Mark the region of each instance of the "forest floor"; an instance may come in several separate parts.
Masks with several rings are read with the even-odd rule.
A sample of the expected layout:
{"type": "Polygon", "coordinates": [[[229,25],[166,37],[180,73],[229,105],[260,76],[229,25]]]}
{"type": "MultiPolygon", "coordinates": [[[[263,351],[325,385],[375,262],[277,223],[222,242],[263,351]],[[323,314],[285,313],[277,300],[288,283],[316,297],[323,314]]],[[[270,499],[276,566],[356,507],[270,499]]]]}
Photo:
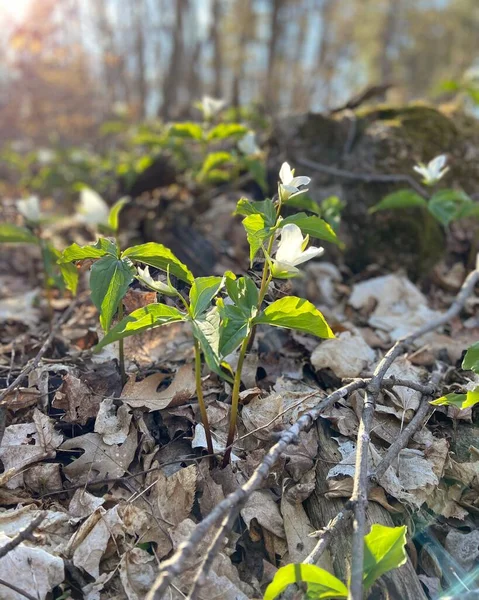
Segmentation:
{"type": "MultiPolygon", "coordinates": [[[[381,387],[373,420],[369,460],[373,471],[420,410],[420,423],[369,491],[370,507],[381,507],[373,514],[385,524],[407,524],[409,562],[397,572],[415,573],[424,598],[438,598],[442,591],[455,595],[477,587],[474,570],[479,554],[479,452],[477,410],[428,405],[430,399],[476,387],[475,376],[459,369],[464,351],[479,339],[478,300],[472,289],[446,324],[439,319],[454,303],[468,273],[460,261],[448,269],[437,267],[425,294],[404,275],[373,265],[355,275],[343,264],[328,263],[328,256],[309,264],[293,288],[320,308],[337,337],[330,341],[276,328],[259,330],[244,367],[241,411],[231,464],[225,468],[205,457],[206,442],[196,400],[192,335],[185,324],[174,324],[126,340],[128,382],[122,386],[114,344],[97,354],[91,352],[98,339],[98,318],[84,280],[77,298],[54,296],[54,321],[50,330],[47,306],[39,288],[34,248],[2,248],[0,271],[0,393],[24,375],[1,400],[0,411],[6,412],[6,425],[0,447],[0,597],[5,600],[28,598],[143,599],[154,583],[159,567],[224,499],[249,481],[283,432],[312,410],[315,422],[286,447],[259,486],[242,501],[225,545],[217,552],[198,598],[234,600],[260,598],[279,566],[305,560],[315,549],[320,533],[337,507],[347,510],[353,487],[356,441],[364,399],[364,386],[322,404],[336,389],[371,376],[380,360],[396,341],[437,321],[439,325],[403,348],[386,373],[389,383],[381,387]],[[34,520],[37,527],[2,557],[1,546],[34,520]],[[394,378],[408,381],[413,387],[395,385],[394,378]]],[[[226,441],[231,387],[205,369],[202,382],[216,450],[220,457],[226,441]]],[[[232,212],[224,197],[217,199],[223,210],[201,216],[203,225],[218,237],[231,242],[213,270],[246,264],[228,221],[232,212]]],[[[213,527],[196,547],[169,588],[166,598],[185,598],[211,543],[213,527]]],[[[348,561],[340,544],[348,544],[350,527],[347,523],[315,562],[346,580],[348,561]]],[[[151,293],[134,286],[125,297],[126,313],[155,300],[151,293]]],[[[288,290],[275,286],[270,293],[278,298],[288,290]]]]}

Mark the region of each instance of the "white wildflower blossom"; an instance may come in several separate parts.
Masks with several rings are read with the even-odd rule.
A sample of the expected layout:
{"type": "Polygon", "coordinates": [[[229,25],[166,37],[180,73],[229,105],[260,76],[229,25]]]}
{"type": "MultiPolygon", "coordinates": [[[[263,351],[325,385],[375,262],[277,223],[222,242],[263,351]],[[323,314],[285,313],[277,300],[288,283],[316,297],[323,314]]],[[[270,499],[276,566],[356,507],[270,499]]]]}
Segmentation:
{"type": "Polygon", "coordinates": [[[103,198],[95,191],[89,188],[83,188],[80,193],[80,202],[78,207],[78,211],[81,221],[90,225],[96,226],[101,225],[107,225],[109,216],[110,208],[103,198]]]}
{"type": "Polygon", "coordinates": [[[225,105],[225,100],[221,99],[217,99],[206,95],[202,99],[202,106],[203,114],[205,119],[210,119],[218,113],[225,105]]]}
{"type": "Polygon", "coordinates": [[[447,155],[442,154],[430,161],[427,165],[420,163],[414,167],[414,170],[423,177],[423,183],[427,185],[433,185],[439,181],[449,169],[449,167],[445,167],[447,160],[447,155]]]}
{"type": "Polygon", "coordinates": [[[301,186],[308,186],[311,180],[308,176],[302,176],[294,177],[294,171],[287,162],[284,162],[281,167],[279,175],[280,179],[279,191],[282,202],[286,202],[291,196],[308,191],[301,186]]]}
{"type": "Polygon", "coordinates": [[[238,141],[237,145],[239,149],[244,155],[251,156],[257,155],[261,152],[260,148],[257,146],[255,138],[255,132],[249,131],[238,141]]]}
{"type": "Polygon", "coordinates": [[[50,163],[54,160],[55,156],[55,152],[52,150],[48,148],[39,148],[37,152],[37,159],[40,164],[45,165],[50,163]]]}
{"type": "Polygon", "coordinates": [[[22,214],[25,219],[31,222],[39,222],[41,217],[40,208],[39,198],[33,195],[27,198],[21,199],[16,201],[16,206],[19,213],[22,214]]]}
{"type": "Polygon", "coordinates": [[[309,236],[303,237],[301,230],[296,224],[286,224],[281,230],[281,237],[272,266],[272,273],[273,277],[285,279],[299,276],[300,271],[296,266],[314,258],[320,256],[324,253],[324,248],[312,246],[308,248],[309,236]]]}

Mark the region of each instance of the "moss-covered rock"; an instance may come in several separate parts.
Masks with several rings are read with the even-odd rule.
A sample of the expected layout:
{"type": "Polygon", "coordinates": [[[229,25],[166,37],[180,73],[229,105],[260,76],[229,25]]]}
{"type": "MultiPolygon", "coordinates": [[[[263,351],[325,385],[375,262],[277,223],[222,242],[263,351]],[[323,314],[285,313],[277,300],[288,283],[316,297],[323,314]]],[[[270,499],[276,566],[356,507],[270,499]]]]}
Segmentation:
{"type": "Polygon", "coordinates": [[[345,261],[355,272],[374,262],[391,269],[404,267],[412,278],[421,278],[442,256],[446,247],[445,230],[425,211],[417,209],[389,211],[370,215],[368,209],[376,204],[387,194],[409,186],[403,182],[364,181],[363,176],[374,174],[409,175],[420,181],[412,169],[417,162],[427,162],[439,154],[447,153],[450,170],[441,182],[440,187],[462,188],[470,194],[479,193],[479,122],[452,107],[441,109],[419,104],[402,107],[380,106],[332,117],[316,114],[309,114],[285,118],[278,123],[273,134],[277,147],[283,151],[275,159],[278,163],[285,158],[298,169],[298,174],[307,173],[315,178],[310,192],[320,197],[334,185],[346,205],[343,215],[342,236],[346,243],[345,261]],[[325,166],[336,167],[354,175],[347,177],[301,166],[301,159],[307,159],[325,166]]]}

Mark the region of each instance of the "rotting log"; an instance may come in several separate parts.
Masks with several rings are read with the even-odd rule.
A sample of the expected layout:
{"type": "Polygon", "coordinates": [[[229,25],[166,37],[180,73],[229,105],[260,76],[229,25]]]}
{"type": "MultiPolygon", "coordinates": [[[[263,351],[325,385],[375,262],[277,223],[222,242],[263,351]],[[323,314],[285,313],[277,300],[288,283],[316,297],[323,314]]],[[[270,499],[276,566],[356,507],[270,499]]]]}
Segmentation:
{"type": "MultiPolygon", "coordinates": [[[[341,460],[337,446],[332,437],[334,433],[328,424],[323,419],[319,419],[317,426],[319,437],[319,452],[316,469],[316,489],[305,504],[307,513],[314,527],[318,530],[325,527],[339,512],[345,509],[346,499],[338,498],[326,498],[324,494],[327,490],[327,476],[329,469],[341,460]]],[[[371,590],[368,597],[371,600],[428,600],[409,557],[407,563],[401,567],[385,574],[371,590]]],[[[329,549],[335,575],[343,581],[347,581],[349,577],[352,526],[350,521],[341,531],[338,535],[334,535],[329,549]]],[[[388,526],[395,526],[389,512],[380,505],[370,501],[367,514],[368,526],[377,523],[388,526]]]]}

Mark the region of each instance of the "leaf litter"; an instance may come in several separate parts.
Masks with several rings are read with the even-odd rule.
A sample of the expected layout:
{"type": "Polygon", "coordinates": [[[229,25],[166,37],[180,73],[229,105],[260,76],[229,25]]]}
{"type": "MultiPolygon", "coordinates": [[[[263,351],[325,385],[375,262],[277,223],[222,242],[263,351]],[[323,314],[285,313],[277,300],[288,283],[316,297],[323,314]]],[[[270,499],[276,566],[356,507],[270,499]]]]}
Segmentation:
{"type": "MultiPolygon", "coordinates": [[[[23,541],[0,561],[1,576],[41,599],[75,590],[90,600],[111,598],[144,599],[158,572],[158,562],[168,558],[201,519],[251,475],[281,432],[346,379],[367,375],[392,342],[438,315],[449,304],[434,286],[427,296],[402,274],[388,274],[354,282],[332,263],[321,262],[308,265],[308,294],[332,323],[338,323],[337,338],[320,342],[304,333],[259,331],[244,372],[241,400],[243,405],[231,465],[222,470],[209,468],[204,427],[199,421],[190,334],[184,325],[148,332],[125,343],[129,378],[122,387],[113,346],[94,356],[89,351],[98,339],[95,313],[85,299],[55,339],[49,354],[30,374],[26,386],[8,395],[8,421],[0,447],[3,471],[0,475],[0,548],[44,510],[46,517],[32,538],[23,541]],[[73,565],[79,577],[73,579],[69,565],[73,565]]],[[[477,563],[477,536],[479,460],[477,450],[458,456],[456,441],[461,423],[474,424],[477,417],[472,409],[466,415],[438,407],[369,493],[369,499],[400,518],[406,513],[468,574],[477,563]]],[[[304,559],[314,547],[312,515],[307,501],[316,490],[319,438],[315,426],[288,447],[269,475],[266,488],[254,492],[245,502],[229,540],[215,560],[200,598],[259,598],[279,566],[304,559]]],[[[424,384],[437,360],[446,365],[445,393],[476,384],[472,377],[455,369],[464,349],[477,339],[478,328],[473,319],[475,304],[469,304],[469,319],[422,338],[413,352],[396,360],[387,375],[424,384]]],[[[38,352],[42,311],[35,303],[36,289],[12,290],[14,295],[0,299],[1,331],[0,364],[10,380],[38,352]]],[[[356,439],[363,394],[356,391],[321,414],[339,451],[336,463],[328,465],[326,498],[346,499],[351,495],[356,439]]],[[[373,472],[390,446],[413,417],[421,402],[420,392],[399,387],[382,392],[374,419],[369,461],[373,472]]],[[[202,375],[215,452],[222,453],[227,435],[230,386],[206,371],[202,375]]],[[[439,589],[444,569],[424,542],[416,539],[419,555],[418,569],[426,589],[439,589]]],[[[171,597],[183,598],[211,540],[207,535],[176,582],[171,597]]],[[[456,290],[464,274],[459,267],[453,273],[437,272],[442,288],[456,290]]],[[[132,288],[127,297],[128,311],[152,301],[148,294],[132,288]]],[[[2,598],[17,600],[18,594],[1,588],[2,598]]]]}

